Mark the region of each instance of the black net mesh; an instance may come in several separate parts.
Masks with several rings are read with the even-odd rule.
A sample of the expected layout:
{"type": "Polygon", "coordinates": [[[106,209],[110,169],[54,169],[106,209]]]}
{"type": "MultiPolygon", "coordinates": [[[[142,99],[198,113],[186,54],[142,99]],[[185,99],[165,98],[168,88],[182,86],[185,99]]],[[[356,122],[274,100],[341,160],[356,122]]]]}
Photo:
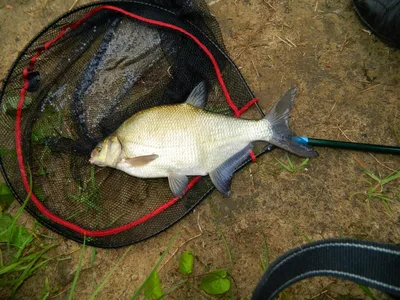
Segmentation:
{"type": "MultiPolygon", "coordinates": [[[[22,74],[38,51],[42,51],[28,77],[29,81],[22,112],[21,133],[23,163],[31,180],[33,193],[49,212],[61,219],[88,231],[87,244],[103,247],[117,247],[140,241],[165,229],[180,219],[198,204],[214,188],[208,177],[204,177],[183,197],[168,207],[157,211],[173,198],[166,179],[138,179],[115,169],[95,167],[88,162],[90,153],[97,143],[109,135],[128,118],[139,111],[157,105],[183,102],[199,80],[205,80],[209,87],[207,109],[226,114],[232,114],[217,79],[215,70],[208,56],[191,38],[177,30],[144,22],[110,9],[103,9],[93,14],[74,28],[67,29],[64,35],[44,51],[44,45],[57,37],[64,26],[75,23],[88,13],[103,5],[110,5],[148,19],[171,24],[192,34],[206,47],[215,58],[234,103],[239,109],[254,97],[236,67],[226,54],[218,24],[208,11],[204,1],[152,0],[145,3],[136,1],[113,1],[88,5],[62,16],[46,28],[29,43],[11,69],[1,91],[0,136],[0,150],[3,175],[21,203],[28,193],[22,182],[16,152],[15,126],[17,105],[24,82],[22,74]],[[104,232],[99,236],[93,236],[92,232],[104,232]]],[[[42,223],[64,236],[82,242],[84,233],[45,216],[31,200],[27,206],[28,211],[42,223]]]]}

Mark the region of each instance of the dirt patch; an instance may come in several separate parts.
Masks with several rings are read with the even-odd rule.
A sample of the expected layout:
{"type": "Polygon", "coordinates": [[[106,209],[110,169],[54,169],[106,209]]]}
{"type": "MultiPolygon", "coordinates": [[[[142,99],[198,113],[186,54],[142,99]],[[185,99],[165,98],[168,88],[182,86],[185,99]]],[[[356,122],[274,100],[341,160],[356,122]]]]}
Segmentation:
{"type": "MultiPolygon", "coordinates": [[[[366,194],[370,186],[367,180],[372,181],[360,167],[360,163],[377,175],[383,177],[400,168],[400,157],[318,148],[320,157],[311,161],[304,169],[291,174],[283,169],[275,159],[286,160],[286,153],[280,149],[263,156],[233,177],[231,198],[225,198],[215,192],[191,214],[170,229],[149,240],[132,246],[122,265],[117,269],[107,285],[98,295],[98,299],[129,299],[147,276],[174,233],[180,231],[180,235],[172,250],[185,241],[199,234],[198,219],[204,234],[184,245],[160,272],[161,281],[166,289],[181,279],[176,267],[179,254],[189,247],[196,256],[195,270],[199,275],[211,269],[229,268],[230,264],[225,246],[213,220],[217,223],[226,238],[232,255],[232,275],[236,283],[233,294],[235,299],[245,299],[250,296],[262,273],[260,258],[263,252],[262,242],[264,233],[268,246],[270,262],[291,248],[306,243],[305,236],[314,240],[336,237],[349,237],[391,243],[400,243],[400,210],[398,181],[385,185],[383,193],[392,199],[390,214],[381,200],[375,198],[368,200],[366,194]]],[[[398,139],[400,95],[400,53],[388,48],[363,29],[347,0],[251,1],[211,1],[211,9],[219,21],[228,51],[259,98],[262,109],[266,112],[280,96],[291,87],[297,86],[299,90],[291,121],[292,127],[297,134],[312,137],[394,145],[400,143],[398,139]]],[[[0,78],[4,77],[16,56],[26,43],[50,21],[69,9],[74,1],[3,1],[7,6],[0,9],[0,37],[2,41],[0,67],[0,78]]],[[[49,232],[60,245],[53,251],[55,255],[71,253],[72,259],[49,265],[27,281],[18,292],[18,299],[31,299],[33,295],[39,295],[47,276],[56,299],[65,299],[77,268],[80,245],[49,232]]],[[[356,284],[329,278],[316,278],[298,283],[286,292],[295,299],[309,299],[319,295],[319,299],[368,299],[356,284]]],[[[90,264],[90,249],[86,254],[84,265],[75,293],[76,299],[86,299],[127,248],[114,250],[98,249],[94,265],[90,264]]],[[[176,290],[170,297],[174,299],[203,299],[194,282],[193,286],[176,290]]],[[[25,213],[22,222],[33,223],[32,218],[25,213]]],[[[301,164],[302,159],[289,155],[295,164],[301,164]]]]}

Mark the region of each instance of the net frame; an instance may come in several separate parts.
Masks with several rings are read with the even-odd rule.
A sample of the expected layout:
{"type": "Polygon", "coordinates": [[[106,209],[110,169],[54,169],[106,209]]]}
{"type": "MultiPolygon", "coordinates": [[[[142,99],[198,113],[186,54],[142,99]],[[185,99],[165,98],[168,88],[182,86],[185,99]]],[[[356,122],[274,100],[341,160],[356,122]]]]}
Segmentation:
{"type": "MultiPolygon", "coordinates": [[[[193,210],[214,188],[207,178],[198,176],[191,180],[187,190],[188,193],[194,187],[202,183],[202,191],[196,196],[197,200],[188,207],[185,213],[161,227],[146,233],[136,239],[118,241],[106,238],[128,232],[131,228],[138,228],[147,222],[153,221],[161,214],[175,205],[178,201],[185,201],[184,198],[173,197],[151,212],[131,222],[115,227],[99,230],[87,229],[59,217],[46,208],[31,190],[31,186],[25,166],[22,144],[21,119],[25,96],[30,87],[30,74],[35,71],[35,66],[42,53],[50,49],[71,30],[76,30],[91,17],[104,10],[110,10],[146,23],[167,28],[179,32],[194,41],[204,52],[209,58],[215,70],[216,76],[225,98],[235,117],[239,116],[253,106],[257,108],[259,113],[263,116],[256,99],[236,66],[226,53],[224,48],[216,41],[215,37],[211,37],[193,24],[190,24],[191,31],[175,25],[139,15],[128,11],[120,6],[124,4],[132,4],[148,6],[156,10],[169,11],[164,8],[151,4],[138,1],[109,1],[92,3],[75,9],[61,16],[41,31],[25,48],[19,55],[6,77],[0,92],[0,100],[3,98],[7,85],[15,70],[32,45],[55,24],[69,16],[86,9],[91,9],[74,23],[68,24],[61,28],[59,34],[39,48],[29,60],[28,66],[23,69],[23,86],[20,91],[20,97],[16,113],[15,132],[16,147],[18,163],[22,178],[22,182],[31,201],[26,208],[39,222],[56,232],[71,239],[82,243],[86,235],[87,244],[99,247],[118,247],[137,242],[155,235],[171,226],[193,210]],[[225,83],[216,53],[227,61],[247,92],[249,101],[240,107],[235,104],[225,83]],[[209,47],[213,47],[212,52],[209,47]]],[[[23,204],[23,197],[16,191],[7,175],[7,171],[3,164],[2,157],[0,157],[0,165],[3,176],[19,202],[23,204]]],[[[255,149],[256,154],[251,152],[248,160],[239,169],[258,156],[270,150],[271,146],[255,149]]]]}

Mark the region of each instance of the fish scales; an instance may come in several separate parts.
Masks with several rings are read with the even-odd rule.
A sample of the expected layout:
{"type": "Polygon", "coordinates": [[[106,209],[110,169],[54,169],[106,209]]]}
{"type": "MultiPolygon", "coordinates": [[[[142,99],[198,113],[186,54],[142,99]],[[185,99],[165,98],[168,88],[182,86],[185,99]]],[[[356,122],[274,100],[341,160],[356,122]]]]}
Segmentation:
{"type": "Polygon", "coordinates": [[[257,121],[234,118],[228,116],[212,113],[187,104],[181,105],[171,105],[154,108],[137,114],[126,121],[115,133],[121,142],[125,157],[135,157],[143,155],[156,154],[160,157],[149,164],[145,173],[141,169],[136,176],[157,177],[167,176],[167,166],[173,165],[175,170],[179,170],[186,175],[208,174],[230,157],[255,140],[268,138],[271,133],[270,128],[265,126],[262,120],[257,121]]]}

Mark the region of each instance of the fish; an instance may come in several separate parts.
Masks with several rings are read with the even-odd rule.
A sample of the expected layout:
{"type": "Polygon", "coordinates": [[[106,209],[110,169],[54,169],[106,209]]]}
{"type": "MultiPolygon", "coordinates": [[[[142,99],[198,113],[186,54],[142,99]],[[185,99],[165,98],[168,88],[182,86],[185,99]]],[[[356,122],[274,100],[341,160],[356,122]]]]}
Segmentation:
{"type": "Polygon", "coordinates": [[[302,157],[313,158],[319,155],[312,147],[295,142],[289,127],[290,111],[292,107],[296,93],[296,88],[292,88],[283,95],[264,118],[257,120],[252,120],[225,115],[207,111],[205,107],[207,99],[207,86],[203,80],[192,91],[184,103],[157,106],[140,111],[129,118],[115,131],[98,144],[91,154],[89,163],[102,167],[112,167],[133,176],[140,178],[168,178],[169,186],[173,195],[177,197],[182,197],[186,191],[189,181],[187,176],[209,176],[213,184],[221,194],[227,197],[231,195],[231,179],[238,167],[248,160],[254,142],[261,141],[267,142],[302,157]]]}

